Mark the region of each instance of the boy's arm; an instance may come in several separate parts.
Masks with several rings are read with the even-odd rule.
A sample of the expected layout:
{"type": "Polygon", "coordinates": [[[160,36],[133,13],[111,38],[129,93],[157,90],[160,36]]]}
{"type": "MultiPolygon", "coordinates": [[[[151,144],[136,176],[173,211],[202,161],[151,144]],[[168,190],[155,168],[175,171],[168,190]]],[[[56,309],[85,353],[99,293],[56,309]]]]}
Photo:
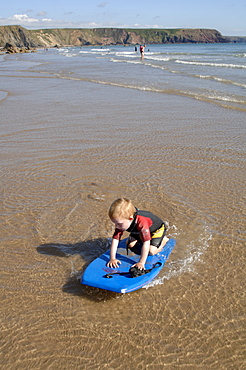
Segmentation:
{"type": "Polygon", "coordinates": [[[141,270],[145,269],[145,263],[149,253],[150,247],[150,239],[149,241],[145,241],[142,246],[141,255],[139,262],[133,265],[134,266],[138,267],[141,270]]]}
{"type": "Polygon", "coordinates": [[[120,266],[118,265],[122,263],[117,259],[116,258],[116,253],[119,242],[117,239],[112,239],[112,241],[110,249],[110,260],[107,264],[108,267],[113,267],[115,268],[120,266]]]}

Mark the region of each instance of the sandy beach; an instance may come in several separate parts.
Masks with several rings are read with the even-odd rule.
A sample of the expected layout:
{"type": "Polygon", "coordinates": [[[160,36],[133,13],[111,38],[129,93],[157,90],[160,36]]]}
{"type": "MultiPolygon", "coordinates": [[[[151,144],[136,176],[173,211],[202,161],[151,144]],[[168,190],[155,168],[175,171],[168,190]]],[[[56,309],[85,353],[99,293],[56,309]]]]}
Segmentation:
{"type": "MultiPolygon", "coordinates": [[[[204,91],[211,91],[219,83],[199,78],[199,86],[194,82],[189,69],[179,70],[181,63],[177,63],[176,75],[159,59],[156,63],[166,69],[150,67],[147,52],[143,62],[114,54],[111,59],[104,56],[82,53],[78,50],[63,53],[77,55],[69,58],[54,52],[1,56],[0,69],[1,93],[1,144],[0,148],[1,168],[1,236],[0,241],[1,265],[1,362],[5,369],[229,369],[243,369],[245,365],[245,107],[238,97],[246,91],[232,83],[225,93],[223,84],[220,94],[235,95],[231,107],[225,107],[225,101],[209,101],[204,91]],[[86,266],[109,247],[113,226],[107,215],[111,202],[119,196],[129,197],[138,208],[152,211],[169,223],[168,236],[176,238],[177,244],[159,277],[148,286],[130,294],[118,294],[80,285],[79,280],[86,266]],[[182,91],[191,91],[189,95],[175,92],[177,73],[182,73],[182,91]],[[157,93],[161,82],[167,91],[157,93]]],[[[227,80],[231,79],[229,69],[221,68],[218,73],[228,73],[227,80]]]]}

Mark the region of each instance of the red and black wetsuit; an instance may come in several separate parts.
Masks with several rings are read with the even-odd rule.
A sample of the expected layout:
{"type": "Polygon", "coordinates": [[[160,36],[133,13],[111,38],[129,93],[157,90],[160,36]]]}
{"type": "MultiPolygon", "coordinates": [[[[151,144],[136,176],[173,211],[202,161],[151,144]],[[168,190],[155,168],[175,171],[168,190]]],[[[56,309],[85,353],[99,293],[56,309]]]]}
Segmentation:
{"type": "MultiPolygon", "coordinates": [[[[130,237],[140,242],[151,241],[152,239],[152,235],[164,225],[164,222],[157,216],[148,211],[137,210],[135,214],[134,213],[134,218],[130,226],[126,231],[130,233],[130,237]]],[[[123,232],[122,230],[116,228],[113,237],[115,239],[120,240],[121,236],[122,236],[123,232]]],[[[165,231],[161,239],[162,240],[165,234],[165,231]]],[[[155,243],[154,245],[158,246],[155,243]]],[[[166,229],[166,227],[163,228],[166,229]]],[[[159,245],[159,240],[158,243],[159,245]]]]}

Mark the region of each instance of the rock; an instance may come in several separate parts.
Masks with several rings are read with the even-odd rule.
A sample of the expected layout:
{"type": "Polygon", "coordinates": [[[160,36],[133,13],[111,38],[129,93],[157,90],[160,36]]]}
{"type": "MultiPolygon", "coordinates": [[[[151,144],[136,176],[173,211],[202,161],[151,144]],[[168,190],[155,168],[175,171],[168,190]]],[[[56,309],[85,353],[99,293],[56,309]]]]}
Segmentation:
{"type": "Polygon", "coordinates": [[[8,43],[7,42],[3,48],[3,52],[4,51],[9,54],[15,53],[18,52],[18,49],[15,45],[15,47],[12,45],[8,43]]]}
{"type": "Polygon", "coordinates": [[[4,50],[7,54],[22,53],[33,52],[34,50],[28,47],[21,47],[13,46],[12,44],[6,43],[2,50],[3,52],[4,50]]]}

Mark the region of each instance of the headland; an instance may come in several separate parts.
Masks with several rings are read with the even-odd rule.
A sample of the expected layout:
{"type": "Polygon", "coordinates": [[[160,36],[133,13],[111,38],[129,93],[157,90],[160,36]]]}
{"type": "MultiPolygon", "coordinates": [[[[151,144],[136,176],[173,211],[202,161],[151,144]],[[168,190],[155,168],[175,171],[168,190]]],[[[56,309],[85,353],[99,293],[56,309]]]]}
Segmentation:
{"type": "Polygon", "coordinates": [[[131,29],[109,28],[79,29],[49,29],[29,30],[17,25],[15,26],[0,26],[0,47],[6,52],[10,53],[31,51],[36,48],[45,47],[49,48],[52,47],[97,45],[101,46],[106,45],[126,45],[153,44],[191,43],[217,43],[240,42],[246,41],[246,38],[240,38],[224,36],[218,31],[214,29],[131,29]]]}

